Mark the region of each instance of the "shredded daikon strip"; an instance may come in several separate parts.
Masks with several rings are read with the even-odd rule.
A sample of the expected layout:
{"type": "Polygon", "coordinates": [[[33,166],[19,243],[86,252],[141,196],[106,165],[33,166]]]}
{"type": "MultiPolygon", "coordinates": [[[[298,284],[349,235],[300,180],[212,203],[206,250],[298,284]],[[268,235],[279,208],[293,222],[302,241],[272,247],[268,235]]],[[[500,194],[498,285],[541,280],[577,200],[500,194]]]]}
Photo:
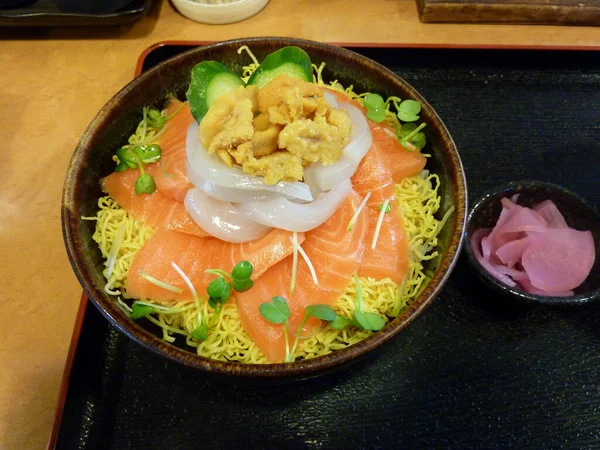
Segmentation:
{"type": "MultiPolygon", "coordinates": [[[[308,267],[310,272],[313,279],[314,284],[317,285],[319,284],[315,269],[313,265],[308,256],[304,250],[301,245],[297,245],[297,249],[301,256],[302,256],[308,267]]],[[[289,239],[292,240],[292,244],[293,242],[293,238],[289,239]]]]}
{"type": "Polygon", "coordinates": [[[290,291],[292,295],[295,291],[296,279],[297,275],[298,257],[298,246],[299,248],[297,237],[297,232],[293,232],[292,238],[293,250],[293,262],[291,282],[290,291]]]}
{"type": "Polygon", "coordinates": [[[438,224],[437,229],[438,234],[444,226],[451,215],[455,210],[455,207],[452,205],[447,211],[444,215],[442,219],[438,224]]]}
{"type": "Polygon", "coordinates": [[[403,298],[404,296],[406,283],[408,275],[408,271],[403,278],[398,290],[393,309],[391,314],[393,317],[397,317],[400,313],[400,311],[403,305],[403,298]]]}
{"type": "Polygon", "coordinates": [[[388,128],[383,128],[384,132],[392,137],[396,138],[397,136],[388,128]]]}
{"type": "Polygon", "coordinates": [[[124,222],[119,228],[115,237],[115,239],[112,244],[106,264],[108,265],[108,269],[106,275],[107,280],[111,275],[113,271],[121,245],[126,229],[126,225],[124,222]]]}
{"type": "Polygon", "coordinates": [[[351,231],[353,228],[357,220],[359,215],[364,208],[367,202],[373,193],[369,192],[368,192],[364,198],[355,212],[349,223],[347,227],[347,231],[351,231]]]}
{"type": "Polygon", "coordinates": [[[379,217],[377,222],[376,227],[371,246],[372,249],[375,249],[380,232],[380,231],[384,216],[386,214],[386,210],[388,206],[391,199],[392,198],[387,198],[389,199],[386,199],[382,206],[379,217]]]}
{"type": "Polygon", "coordinates": [[[138,273],[140,276],[149,282],[153,284],[166,290],[180,294],[184,291],[180,288],[176,287],[164,282],[159,280],[144,272],[140,270],[139,269],[138,273]]]}
{"type": "Polygon", "coordinates": [[[171,261],[171,266],[174,268],[184,281],[190,290],[194,299],[196,305],[198,320],[199,325],[202,323],[201,316],[201,307],[200,300],[192,283],[188,276],[184,273],[182,269],[173,261],[171,261]]]}

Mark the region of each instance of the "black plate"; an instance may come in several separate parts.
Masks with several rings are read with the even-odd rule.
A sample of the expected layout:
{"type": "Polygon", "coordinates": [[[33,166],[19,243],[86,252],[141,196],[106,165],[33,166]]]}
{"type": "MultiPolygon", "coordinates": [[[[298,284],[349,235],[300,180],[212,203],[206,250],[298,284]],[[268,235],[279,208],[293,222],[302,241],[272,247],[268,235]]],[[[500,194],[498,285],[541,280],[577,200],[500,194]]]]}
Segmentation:
{"type": "MultiPolygon", "coordinates": [[[[57,439],[57,448],[103,449],[314,448],[593,448],[600,437],[600,307],[596,305],[566,310],[512,303],[482,285],[462,258],[438,299],[413,324],[371,357],[348,368],[320,378],[288,384],[245,384],[216,379],[163,359],[135,344],[109,325],[92,306],[87,307],[57,439]]],[[[492,187],[518,178],[557,182],[599,205],[598,170],[600,163],[600,52],[356,48],[352,49],[384,64],[402,76],[425,96],[448,126],[461,153],[473,199],[492,187]]],[[[148,54],[143,65],[144,70],[190,46],[161,46],[148,54]]]]}
{"type": "Polygon", "coordinates": [[[33,0],[26,6],[19,8],[0,8],[0,26],[25,26],[29,27],[52,26],[113,26],[130,24],[140,19],[147,13],[152,4],[153,0],[134,0],[125,7],[113,13],[101,14],[94,14],[74,13],[64,12],[58,9],[53,0],[33,0]]]}

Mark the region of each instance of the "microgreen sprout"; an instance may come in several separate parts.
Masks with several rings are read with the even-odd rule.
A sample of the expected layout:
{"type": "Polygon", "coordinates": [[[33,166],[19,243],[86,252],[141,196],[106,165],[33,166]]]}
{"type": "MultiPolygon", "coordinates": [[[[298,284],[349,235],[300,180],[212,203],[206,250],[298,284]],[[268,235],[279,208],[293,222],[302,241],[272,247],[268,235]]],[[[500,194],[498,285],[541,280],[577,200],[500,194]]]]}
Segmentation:
{"type": "Polygon", "coordinates": [[[358,217],[368,201],[372,194],[371,192],[368,192],[364,198],[355,212],[348,225],[346,229],[348,232],[352,230],[358,218],[358,217]]]}
{"type": "Polygon", "coordinates": [[[232,291],[243,292],[248,290],[253,286],[253,282],[250,278],[253,272],[253,265],[248,261],[241,261],[233,267],[231,274],[221,269],[207,269],[205,273],[218,276],[207,286],[207,291],[209,298],[208,302],[210,307],[217,311],[213,319],[213,325],[217,321],[223,309],[224,305],[230,298],[232,291]]]}
{"type": "Polygon", "coordinates": [[[362,289],[358,275],[355,272],[354,276],[357,301],[356,307],[352,319],[348,319],[338,314],[335,317],[330,323],[333,328],[339,330],[343,329],[351,325],[363,330],[377,331],[381,329],[385,326],[385,320],[380,316],[378,314],[364,311],[364,302],[362,294],[362,289]]]}
{"type": "MultiPolygon", "coordinates": [[[[387,213],[391,212],[391,208],[392,208],[390,204],[388,203],[385,209],[385,213],[387,213]]],[[[381,212],[383,208],[383,204],[379,204],[381,205],[378,205],[378,211],[380,211],[381,212]]]]}
{"type": "Polygon", "coordinates": [[[154,178],[149,174],[145,173],[142,165],[152,163],[157,161],[161,158],[162,151],[160,146],[155,143],[145,147],[137,145],[132,148],[128,146],[123,147],[116,151],[116,156],[119,162],[114,170],[118,172],[138,167],[140,171],[140,177],[136,180],[135,191],[138,196],[143,193],[150,194],[156,190],[156,186],[154,178]]]}
{"type": "Polygon", "coordinates": [[[135,187],[135,191],[137,195],[153,193],[156,189],[155,179],[151,175],[144,172],[143,165],[156,162],[161,158],[162,150],[158,144],[152,143],[146,146],[146,140],[150,141],[154,140],[163,133],[166,128],[165,123],[170,118],[164,118],[161,112],[153,107],[143,107],[143,117],[134,135],[130,136],[129,145],[124,146],[117,150],[114,158],[117,163],[115,170],[117,172],[139,168],[141,174],[136,181],[135,187]],[[150,133],[147,131],[151,129],[150,133]]]}
{"type": "Polygon", "coordinates": [[[387,198],[384,202],[380,209],[380,212],[373,237],[371,247],[373,249],[375,249],[379,236],[384,217],[384,215],[388,212],[387,209],[391,200],[391,198],[387,198]]]}
{"type": "Polygon", "coordinates": [[[366,95],[363,99],[363,105],[367,110],[366,114],[367,118],[375,122],[381,123],[385,120],[386,114],[386,106],[385,102],[381,96],[377,94],[370,93],[366,95]]]}
{"type": "Polygon", "coordinates": [[[419,118],[418,114],[421,112],[421,104],[414,100],[409,99],[401,102],[398,106],[398,112],[397,114],[399,119],[404,122],[416,122],[419,118]]]}
{"type": "Polygon", "coordinates": [[[290,358],[289,336],[288,329],[288,320],[290,316],[290,310],[284,298],[279,296],[274,296],[271,300],[271,302],[262,303],[259,308],[260,314],[268,321],[274,324],[282,324],[283,326],[286,350],[285,361],[287,362],[290,358]]]}
{"type": "Polygon", "coordinates": [[[302,331],[309,317],[314,317],[327,322],[333,321],[336,317],[335,311],[329,305],[311,305],[306,308],[304,316],[302,320],[298,331],[295,335],[294,343],[291,350],[289,344],[289,324],[288,320],[291,314],[286,300],[280,296],[274,296],[270,302],[262,303],[259,308],[260,314],[268,321],[277,325],[282,324],[284,332],[284,338],[286,350],[285,362],[292,362],[294,358],[294,354],[301,338],[302,331]]]}
{"type": "Polygon", "coordinates": [[[306,308],[304,316],[301,322],[297,333],[294,342],[293,346],[290,352],[290,358],[286,361],[290,362],[293,360],[293,356],[296,350],[301,334],[306,322],[309,317],[314,317],[322,320],[327,322],[331,322],[335,319],[336,315],[335,311],[331,307],[327,305],[315,304],[316,305],[311,305],[306,308]]]}
{"type": "Polygon", "coordinates": [[[192,337],[197,340],[205,340],[208,335],[208,329],[207,325],[203,323],[201,312],[201,307],[200,300],[194,287],[191,281],[187,275],[183,271],[174,261],[171,261],[171,265],[180,276],[186,284],[190,290],[192,294],[196,308],[198,320],[196,329],[192,333],[192,337]]]}
{"type": "Polygon", "coordinates": [[[417,127],[415,123],[405,123],[398,131],[398,135],[400,142],[403,146],[409,150],[414,151],[415,148],[420,150],[425,147],[426,143],[426,138],[425,134],[420,131],[427,125],[423,123],[417,127]]]}
{"type": "Polygon", "coordinates": [[[176,307],[168,307],[160,305],[137,300],[133,304],[131,308],[131,318],[135,320],[141,318],[146,317],[150,314],[158,313],[165,314],[175,314],[179,313],[184,312],[195,307],[195,305],[187,305],[189,306],[174,308],[176,307]]]}
{"type": "Polygon", "coordinates": [[[145,317],[152,313],[156,313],[156,309],[152,306],[146,304],[142,304],[135,302],[132,306],[131,318],[135,320],[145,317]]]}
{"type": "Polygon", "coordinates": [[[161,129],[164,125],[166,120],[163,116],[160,111],[153,107],[146,107],[147,114],[146,114],[148,125],[154,128],[161,129]]]}

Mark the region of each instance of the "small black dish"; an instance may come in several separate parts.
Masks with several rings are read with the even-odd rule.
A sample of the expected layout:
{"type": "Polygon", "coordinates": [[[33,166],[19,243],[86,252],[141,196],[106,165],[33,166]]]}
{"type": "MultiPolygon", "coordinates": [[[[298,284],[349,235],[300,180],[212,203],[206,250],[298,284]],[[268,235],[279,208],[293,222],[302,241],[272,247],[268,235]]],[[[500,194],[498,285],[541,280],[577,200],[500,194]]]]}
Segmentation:
{"type": "Polygon", "coordinates": [[[125,7],[133,1],[131,0],[54,0],[54,2],[60,11],[70,13],[95,14],[106,14],[113,13],[125,7]]]}
{"type": "Polygon", "coordinates": [[[477,201],[470,212],[465,233],[465,251],[469,261],[483,281],[489,286],[506,295],[525,302],[554,305],[577,305],[584,304],[600,299],[600,213],[598,209],[573,192],[555,184],[536,181],[519,181],[500,186],[492,190],[477,201]],[[568,225],[575,229],[585,231],[590,230],[594,239],[596,257],[593,268],[586,280],[574,290],[574,295],[570,297],[550,297],[531,294],[508,286],[488,273],[477,260],[474,255],[471,244],[471,238],[474,232],[481,228],[489,228],[495,225],[502,209],[500,200],[505,197],[509,198],[516,194],[520,194],[517,201],[520,206],[532,207],[545,200],[552,200],[563,215],[568,225]]]}

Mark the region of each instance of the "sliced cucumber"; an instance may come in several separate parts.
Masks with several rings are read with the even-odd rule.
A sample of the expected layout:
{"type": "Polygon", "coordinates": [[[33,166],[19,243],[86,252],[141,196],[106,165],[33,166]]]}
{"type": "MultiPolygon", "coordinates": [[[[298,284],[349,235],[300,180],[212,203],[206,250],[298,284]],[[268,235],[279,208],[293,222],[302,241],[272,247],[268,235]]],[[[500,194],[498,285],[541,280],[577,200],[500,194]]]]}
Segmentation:
{"type": "Polygon", "coordinates": [[[248,81],[248,85],[255,85],[261,88],[278,76],[284,74],[293,78],[308,82],[312,82],[312,68],[310,58],[306,52],[298,47],[292,46],[288,46],[280,49],[268,55],[252,75],[248,81]]]}
{"type": "Polygon", "coordinates": [[[194,117],[198,123],[207,112],[211,104],[219,97],[238,88],[240,86],[244,86],[244,82],[237,75],[224,65],[215,61],[205,61],[196,65],[192,70],[190,84],[186,94],[193,117],[194,117]]]}

